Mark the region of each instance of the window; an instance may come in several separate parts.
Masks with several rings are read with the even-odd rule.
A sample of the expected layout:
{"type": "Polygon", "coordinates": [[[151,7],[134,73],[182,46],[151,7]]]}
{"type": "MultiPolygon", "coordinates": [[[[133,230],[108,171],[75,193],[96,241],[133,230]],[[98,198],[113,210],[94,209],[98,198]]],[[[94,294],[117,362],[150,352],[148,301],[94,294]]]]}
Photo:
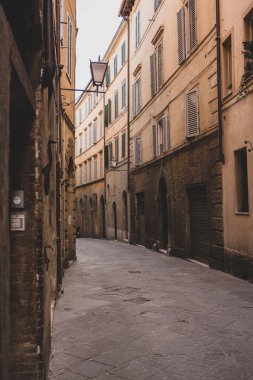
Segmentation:
{"type": "Polygon", "coordinates": [[[111,101],[109,98],[108,103],[109,104],[105,105],[105,127],[108,127],[111,122],[111,101]]]}
{"type": "Polygon", "coordinates": [[[225,92],[226,94],[232,91],[232,51],[231,36],[229,36],[223,45],[224,59],[224,74],[225,88],[225,92]]]}
{"type": "Polygon", "coordinates": [[[92,180],[92,166],[91,159],[89,159],[88,164],[88,181],[91,182],[92,180]]]}
{"type": "Polygon", "coordinates": [[[108,145],[108,158],[110,165],[113,158],[113,147],[111,142],[109,142],[108,145]]]}
{"type": "Polygon", "coordinates": [[[186,57],[194,51],[197,46],[197,23],[196,0],[188,0],[185,4],[180,10],[177,14],[178,43],[178,59],[180,65],[186,58],[186,57]]]}
{"type": "Polygon", "coordinates": [[[126,82],[124,82],[121,86],[121,91],[122,95],[121,93],[122,106],[122,110],[124,110],[126,107],[126,82]]]}
{"type": "Polygon", "coordinates": [[[115,139],[115,159],[117,163],[119,160],[119,139],[117,136],[115,139]]]}
{"type": "Polygon", "coordinates": [[[80,163],[79,168],[79,183],[81,186],[82,182],[82,166],[80,163]]]}
{"type": "Polygon", "coordinates": [[[100,126],[100,139],[103,135],[103,113],[101,110],[100,114],[100,118],[99,122],[100,126]]]}
{"type": "Polygon", "coordinates": [[[126,60],[126,42],[124,41],[121,47],[121,65],[123,66],[125,64],[126,60]]]}
{"type": "Polygon", "coordinates": [[[115,119],[117,118],[119,114],[119,110],[118,107],[119,109],[118,104],[118,91],[117,91],[114,96],[115,104],[114,103],[115,107],[115,119]]]}
{"type": "Polygon", "coordinates": [[[103,154],[101,151],[100,156],[100,177],[103,177],[103,154]]]}
{"type": "Polygon", "coordinates": [[[247,163],[247,150],[248,149],[244,148],[234,152],[235,164],[235,170],[236,192],[236,203],[237,203],[236,207],[238,212],[249,212],[248,182],[247,163]]]}
{"type": "Polygon", "coordinates": [[[98,119],[94,120],[93,125],[93,143],[94,145],[97,141],[97,120],[98,119]]]}
{"type": "Polygon", "coordinates": [[[251,10],[251,11],[246,17],[244,20],[245,28],[245,35],[246,39],[243,43],[243,51],[245,59],[244,58],[245,64],[245,75],[244,73],[245,80],[253,75],[253,59],[252,55],[253,43],[253,10],[251,10]]]}
{"type": "Polygon", "coordinates": [[[114,58],[114,78],[117,76],[118,72],[118,59],[117,54],[114,58]]]}
{"type": "Polygon", "coordinates": [[[60,23],[61,21],[60,28],[60,41],[62,47],[64,44],[64,0],[61,0],[60,7],[60,23]]]}
{"type": "Polygon", "coordinates": [[[92,134],[93,130],[91,122],[89,125],[89,148],[93,143],[93,132],[92,134]]]}
{"type": "Polygon", "coordinates": [[[72,75],[72,24],[69,16],[68,15],[67,28],[67,35],[68,39],[67,50],[67,73],[70,79],[71,79],[72,75]]]}
{"type": "Polygon", "coordinates": [[[122,139],[121,152],[122,159],[124,159],[126,155],[126,133],[125,131],[122,135],[122,139]]]}
{"type": "Polygon", "coordinates": [[[141,80],[139,76],[135,81],[132,86],[132,98],[133,96],[132,103],[132,109],[133,117],[138,113],[140,112],[141,106],[141,88],[140,90],[141,80]]]}
{"type": "Polygon", "coordinates": [[[138,11],[137,15],[136,13],[135,22],[135,45],[136,49],[139,47],[140,43],[140,11],[138,11]]]}
{"type": "Polygon", "coordinates": [[[156,10],[160,4],[161,0],[154,0],[154,11],[156,11],[156,10]]]}
{"type": "Polygon", "coordinates": [[[191,90],[186,96],[186,136],[187,138],[195,136],[199,133],[199,107],[198,102],[199,104],[198,98],[198,94],[197,90],[191,90]]]}
{"type": "Polygon", "coordinates": [[[94,180],[97,180],[97,157],[94,157],[94,180]]]}
{"type": "Polygon", "coordinates": [[[135,141],[135,165],[137,166],[141,165],[141,136],[138,136],[135,141]]]}
{"type": "Polygon", "coordinates": [[[88,146],[87,135],[87,127],[84,131],[84,150],[86,151],[88,146]]]}
{"type": "Polygon", "coordinates": [[[152,127],[153,139],[153,158],[157,157],[161,154],[168,150],[168,119],[166,115],[159,120],[157,124],[152,127]]]}
{"type": "Polygon", "coordinates": [[[84,165],[84,183],[87,183],[87,177],[88,179],[87,174],[87,162],[85,162],[84,165]]]}
{"type": "Polygon", "coordinates": [[[151,96],[155,95],[163,85],[163,45],[161,40],[156,46],[154,54],[150,56],[150,63],[151,83],[151,96]]]}
{"type": "Polygon", "coordinates": [[[80,145],[79,154],[81,154],[83,149],[82,141],[83,137],[82,133],[80,133],[79,136],[80,141],[80,145]]]}
{"type": "Polygon", "coordinates": [[[110,76],[110,66],[108,65],[106,73],[106,87],[109,87],[111,81],[110,76]]]}

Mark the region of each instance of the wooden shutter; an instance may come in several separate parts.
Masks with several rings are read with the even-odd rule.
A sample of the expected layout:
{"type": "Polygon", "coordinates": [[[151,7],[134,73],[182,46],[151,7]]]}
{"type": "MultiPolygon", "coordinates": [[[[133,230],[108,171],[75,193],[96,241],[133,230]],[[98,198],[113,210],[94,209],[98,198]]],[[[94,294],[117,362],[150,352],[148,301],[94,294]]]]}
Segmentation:
{"type": "Polygon", "coordinates": [[[177,14],[177,19],[178,39],[178,54],[179,64],[180,64],[185,60],[186,56],[186,50],[185,31],[185,12],[184,8],[181,8],[179,12],[177,14]]]}
{"type": "Polygon", "coordinates": [[[153,137],[153,156],[154,158],[158,156],[158,130],[157,125],[155,125],[152,127],[153,137]]]}
{"type": "Polygon", "coordinates": [[[151,83],[151,96],[153,96],[156,92],[157,87],[156,78],[156,53],[154,53],[154,54],[150,56],[150,65],[151,83]]]}
{"type": "Polygon", "coordinates": [[[136,114],[136,82],[134,82],[132,86],[132,110],[133,118],[136,114]]]}
{"type": "Polygon", "coordinates": [[[115,159],[118,163],[119,159],[119,142],[118,138],[119,137],[115,138],[115,159]]]}
{"type": "Polygon", "coordinates": [[[108,65],[106,73],[106,86],[108,87],[110,84],[110,66],[108,65]]]}
{"type": "Polygon", "coordinates": [[[140,136],[136,138],[135,145],[135,165],[138,166],[141,164],[141,138],[140,136]]]}
{"type": "Polygon", "coordinates": [[[108,126],[111,122],[111,101],[109,98],[108,103],[108,126]]]}
{"type": "Polygon", "coordinates": [[[121,154],[122,158],[125,158],[125,154],[126,140],[126,135],[125,132],[122,136],[122,141],[121,154]]]}
{"type": "Polygon", "coordinates": [[[65,26],[64,21],[64,0],[61,0],[60,11],[60,22],[61,20],[60,28],[60,35],[61,45],[65,44],[64,43],[64,24],[65,26]]]}
{"type": "Polygon", "coordinates": [[[136,81],[136,113],[138,113],[140,111],[141,107],[141,94],[140,90],[141,82],[140,76],[136,81]]]}
{"type": "Polygon", "coordinates": [[[104,114],[104,124],[105,128],[108,127],[108,105],[109,104],[105,105],[104,114]]]}
{"type": "Polygon", "coordinates": [[[104,161],[104,165],[107,170],[109,166],[108,148],[108,145],[105,145],[104,161]]]}
{"type": "Polygon", "coordinates": [[[162,152],[159,153],[165,152],[168,148],[168,119],[166,115],[160,120],[159,124],[162,129],[162,152]]]}
{"type": "Polygon", "coordinates": [[[186,97],[186,137],[190,137],[195,136],[199,133],[199,119],[198,94],[197,89],[193,91],[189,92],[186,97]]]}
{"type": "Polygon", "coordinates": [[[157,90],[158,90],[162,87],[163,83],[163,45],[161,42],[157,47],[157,88],[158,86],[157,90]]]}
{"type": "Polygon", "coordinates": [[[97,139],[97,122],[94,122],[93,125],[93,143],[96,143],[97,139]]]}
{"type": "Polygon", "coordinates": [[[190,53],[197,45],[197,31],[196,12],[196,0],[189,0],[188,4],[189,8],[189,45],[190,43],[189,49],[190,47],[190,53]]]}

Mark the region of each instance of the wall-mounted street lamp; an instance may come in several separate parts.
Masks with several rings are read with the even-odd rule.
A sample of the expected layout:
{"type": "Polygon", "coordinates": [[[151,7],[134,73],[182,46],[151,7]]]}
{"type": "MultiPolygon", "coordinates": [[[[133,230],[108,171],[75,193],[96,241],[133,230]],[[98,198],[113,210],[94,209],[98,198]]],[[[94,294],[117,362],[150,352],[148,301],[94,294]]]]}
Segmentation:
{"type": "Polygon", "coordinates": [[[104,79],[106,74],[108,63],[100,61],[100,57],[97,62],[92,62],[90,59],[90,68],[93,86],[96,87],[96,90],[79,89],[61,88],[61,90],[66,91],[71,91],[80,92],[87,93],[85,92],[92,93],[106,93],[103,91],[99,91],[98,88],[103,86],[104,79]]]}
{"type": "Polygon", "coordinates": [[[98,91],[98,87],[101,87],[104,81],[108,64],[108,63],[101,62],[99,57],[99,61],[98,62],[94,62],[90,61],[90,68],[92,79],[93,84],[94,88],[96,85],[97,89],[97,93],[98,91]]]}

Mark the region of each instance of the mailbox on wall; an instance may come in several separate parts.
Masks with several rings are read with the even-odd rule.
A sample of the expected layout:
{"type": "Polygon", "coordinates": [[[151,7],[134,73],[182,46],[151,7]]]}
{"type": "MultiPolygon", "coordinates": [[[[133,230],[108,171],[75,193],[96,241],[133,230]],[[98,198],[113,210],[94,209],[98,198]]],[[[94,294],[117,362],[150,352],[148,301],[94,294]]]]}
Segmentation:
{"type": "Polygon", "coordinates": [[[11,212],[11,216],[10,225],[11,231],[25,231],[25,214],[24,210],[22,211],[20,210],[24,209],[24,190],[15,190],[11,192],[10,206],[12,210],[11,212]]]}

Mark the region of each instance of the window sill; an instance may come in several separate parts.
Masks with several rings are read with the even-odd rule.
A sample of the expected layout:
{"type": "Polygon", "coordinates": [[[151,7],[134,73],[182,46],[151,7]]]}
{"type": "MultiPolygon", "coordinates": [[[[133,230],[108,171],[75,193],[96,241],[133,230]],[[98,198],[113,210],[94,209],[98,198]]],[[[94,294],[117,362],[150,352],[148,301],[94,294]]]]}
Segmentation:
{"type": "Polygon", "coordinates": [[[241,216],[239,215],[244,216],[250,216],[250,213],[248,212],[235,212],[235,215],[241,216]]]}
{"type": "Polygon", "coordinates": [[[230,97],[233,93],[233,90],[231,89],[229,90],[228,90],[226,94],[223,96],[223,100],[225,100],[230,97]]]}

